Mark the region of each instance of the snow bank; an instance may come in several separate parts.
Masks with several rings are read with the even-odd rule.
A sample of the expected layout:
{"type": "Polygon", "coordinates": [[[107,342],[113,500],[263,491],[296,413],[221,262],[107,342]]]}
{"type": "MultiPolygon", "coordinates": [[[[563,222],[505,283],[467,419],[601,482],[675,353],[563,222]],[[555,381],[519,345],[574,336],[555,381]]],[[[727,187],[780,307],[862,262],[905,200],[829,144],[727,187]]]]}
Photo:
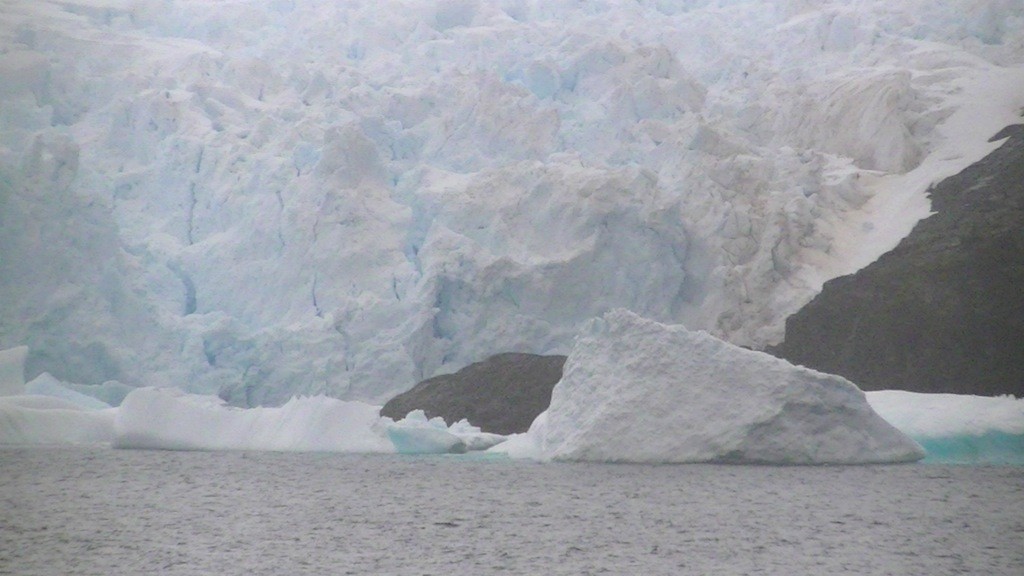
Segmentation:
{"type": "Polygon", "coordinates": [[[690,462],[737,462],[791,464],[848,464],[915,461],[925,456],[920,447],[873,412],[859,388],[842,378],[794,366],[766,354],[741,349],[701,332],[692,332],[681,326],[666,326],[617,309],[596,320],[579,335],[565,366],[563,378],[555,387],[550,408],[525,434],[533,439],[517,439],[510,452],[538,445],[544,458],[558,460],[661,463],[690,462]]]}
{"type": "Polygon", "coordinates": [[[1024,400],[1011,397],[987,397],[946,394],[925,394],[891,390],[867,392],[868,403],[885,419],[922,445],[928,451],[924,462],[974,464],[1024,464],[1024,400]]]}

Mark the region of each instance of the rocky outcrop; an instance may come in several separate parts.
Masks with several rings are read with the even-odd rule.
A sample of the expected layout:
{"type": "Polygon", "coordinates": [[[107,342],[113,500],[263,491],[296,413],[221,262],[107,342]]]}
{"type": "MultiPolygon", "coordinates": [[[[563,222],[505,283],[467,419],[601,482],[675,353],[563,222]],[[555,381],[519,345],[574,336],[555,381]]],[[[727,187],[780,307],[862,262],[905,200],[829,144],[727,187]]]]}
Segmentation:
{"type": "Polygon", "coordinates": [[[830,280],[812,302],[787,320],[785,342],[768,351],[797,364],[846,377],[865,390],[898,389],[920,392],[1024,396],[1024,124],[1003,129],[993,140],[1009,138],[1001,147],[974,165],[934,186],[930,192],[934,214],[918,223],[911,233],[893,250],[855,274],[830,280]]]}
{"type": "Polygon", "coordinates": [[[549,407],[553,387],[561,377],[566,356],[543,356],[520,353],[502,353],[466,367],[456,373],[434,377],[421,382],[410,390],[388,401],[382,409],[380,414],[396,419],[404,417],[412,410],[423,409],[428,417],[440,416],[449,424],[465,419],[486,432],[501,434],[521,433],[528,430],[534,418],[549,407]]]}

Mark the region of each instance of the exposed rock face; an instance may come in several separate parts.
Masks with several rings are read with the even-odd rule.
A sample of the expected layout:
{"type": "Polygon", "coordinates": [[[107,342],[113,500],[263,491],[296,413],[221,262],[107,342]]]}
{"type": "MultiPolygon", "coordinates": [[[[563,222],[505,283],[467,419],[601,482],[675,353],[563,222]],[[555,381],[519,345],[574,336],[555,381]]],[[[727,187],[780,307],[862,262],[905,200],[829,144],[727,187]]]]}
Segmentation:
{"type": "Polygon", "coordinates": [[[1024,396],[1024,124],[1003,129],[993,140],[1010,137],[999,149],[955,176],[942,181],[930,191],[935,214],[921,221],[895,249],[855,274],[830,280],[812,302],[787,320],[785,341],[769,352],[798,364],[847,377],[865,390],[898,389],[920,392],[1024,396]]]}
{"type": "Polygon", "coordinates": [[[464,418],[484,431],[500,434],[520,433],[528,430],[534,418],[548,407],[553,387],[561,377],[566,356],[543,356],[519,353],[503,353],[491,357],[484,361],[472,364],[453,374],[438,376],[422,381],[410,390],[388,401],[381,411],[382,415],[396,419],[404,417],[412,410],[423,409],[429,417],[441,416],[449,425],[464,418]]]}

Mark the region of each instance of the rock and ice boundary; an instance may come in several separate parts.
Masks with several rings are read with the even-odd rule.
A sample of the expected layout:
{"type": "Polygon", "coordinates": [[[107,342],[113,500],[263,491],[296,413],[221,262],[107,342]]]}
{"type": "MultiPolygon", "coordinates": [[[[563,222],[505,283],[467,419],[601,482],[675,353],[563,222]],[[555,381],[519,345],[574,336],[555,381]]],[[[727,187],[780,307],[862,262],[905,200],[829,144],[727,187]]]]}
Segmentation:
{"type": "Polygon", "coordinates": [[[554,388],[550,409],[537,419],[529,431],[506,450],[512,454],[529,454],[555,460],[656,463],[714,462],[790,464],[855,464],[916,461],[925,456],[925,450],[871,410],[863,392],[843,378],[797,367],[769,355],[736,347],[707,334],[644,319],[626,310],[614,310],[595,320],[578,337],[565,365],[563,378],[554,388]]]}

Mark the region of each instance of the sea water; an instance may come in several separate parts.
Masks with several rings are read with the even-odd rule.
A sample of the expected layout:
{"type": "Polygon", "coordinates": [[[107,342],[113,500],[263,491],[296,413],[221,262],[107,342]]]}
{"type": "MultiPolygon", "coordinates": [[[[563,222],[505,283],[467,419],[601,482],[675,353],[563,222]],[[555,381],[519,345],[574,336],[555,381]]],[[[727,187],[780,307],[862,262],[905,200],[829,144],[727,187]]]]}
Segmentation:
{"type": "Polygon", "coordinates": [[[257,452],[179,452],[96,448],[0,449],[0,574],[38,575],[135,574],[198,575],[427,574],[815,574],[1024,574],[1024,468],[914,465],[839,467],[787,467],[702,465],[656,466],[581,464],[545,464],[477,456],[419,457],[257,452]]]}

